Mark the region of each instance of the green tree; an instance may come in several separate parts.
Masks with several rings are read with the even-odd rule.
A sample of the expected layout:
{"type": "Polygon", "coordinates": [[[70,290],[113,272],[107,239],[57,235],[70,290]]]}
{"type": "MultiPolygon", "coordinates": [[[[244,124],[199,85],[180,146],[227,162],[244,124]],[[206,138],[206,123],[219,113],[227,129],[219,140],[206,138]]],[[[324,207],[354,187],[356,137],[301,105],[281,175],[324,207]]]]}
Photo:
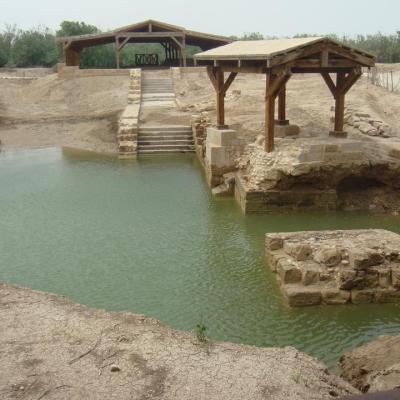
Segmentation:
{"type": "Polygon", "coordinates": [[[54,35],[50,32],[48,28],[37,28],[24,31],[19,31],[12,47],[12,56],[16,66],[19,67],[46,66],[52,66],[58,61],[57,52],[54,35]]]}
{"type": "MultiPolygon", "coordinates": [[[[81,68],[110,68],[115,67],[115,55],[113,45],[102,45],[84,49],[81,54],[81,68]]],[[[56,37],[61,37],[76,36],[97,33],[101,32],[99,28],[93,25],[87,24],[85,22],[75,21],[63,21],[60,25],[60,29],[56,33],[56,37]]],[[[60,61],[62,58],[62,48],[60,44],[59,49],[60,61]]]]}
{"type": "Polygon", "coordinates": [[[12,56],[12,51],[14,43],[18,33],[17,25],[12,25],[6,24],[3,30],[0,34],[0,66],[9,65],[13,65],[12,56]]]}
{"type": "Polygon", "coordinates": [[[6,42],[3,36],[3,34],[0,34],[0,67],[2,67],[8,63],[9,57],[9,52],[7,51],[7,47],[6,42]]]}
{"type": "Polygon", "coordinates": [[[262,34],[258,32],[252,32],[250,33],[246,33],[239,39],[242,40],[261,40],[265,39],[263,34],[262,34]]]}

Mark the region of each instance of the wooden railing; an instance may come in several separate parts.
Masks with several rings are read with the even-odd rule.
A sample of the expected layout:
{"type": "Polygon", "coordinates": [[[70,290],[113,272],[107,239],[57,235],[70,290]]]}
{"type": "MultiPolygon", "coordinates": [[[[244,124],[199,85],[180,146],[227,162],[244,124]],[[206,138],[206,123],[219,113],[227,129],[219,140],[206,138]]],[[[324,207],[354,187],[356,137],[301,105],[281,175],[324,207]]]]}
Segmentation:
{"type": "Polygon", "coordinates": [[[153,54],[149,53],[151,54],[135,54],[135,65],[138,66],[155,66],[159,65],[159,58],[158,54],[153,54]]]}

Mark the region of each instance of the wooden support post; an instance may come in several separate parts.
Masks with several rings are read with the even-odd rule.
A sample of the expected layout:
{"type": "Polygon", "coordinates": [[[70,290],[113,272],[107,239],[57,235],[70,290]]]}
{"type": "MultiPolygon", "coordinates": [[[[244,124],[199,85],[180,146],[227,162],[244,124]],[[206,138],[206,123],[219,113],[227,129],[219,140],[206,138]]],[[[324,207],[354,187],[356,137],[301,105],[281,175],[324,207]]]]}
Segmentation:
{"type": "Polygon", "coordinates": [[[215,77],[216,75],[217,91],[217,127],[218,129],[222,129],[226,128],[225,121],[225,93],[223,89],[224,83],[224,74],[221,68],[217,67],[216,70],[215,77]]]}
{"type": "Polygon", "coordinates": [[[186,49],[186,38],[187,37],[183,36],[182,41],[183,45],[182,49],[183,57],[183,67],[186,67],[187,66],[186,49]]]}
{"type": "Polygon", "coordinates": [[[120,67],[120,53],[119,44],[119,40],[116,36],[115,43],[115,52],[116,64],[116,68],[119,69],[120,67]]]}
{"type": "Polygon", "coordinates": [[[344,118],[345,98],[345,94],[341,89],[340,91],[341,87],[344,83],[345,79],[345,74],[342,72],[337,72],[337,81],[336,86],[337,90],[335,100],[335,113],[334,132],[336,136],[340,136],[341,134],[345,135],[344,128],[344,118]]]}
{"type": "Polygon", "coordinates": [[[278,98],[278,118],[277,123],[278,125],[282,125],[284,126],[289,124],[289,120],[286,119],[286,86],[285,84],[279,93],[278,98]]]}
{"type": "Polygon", "coordinates": [[[209,66],[207,69],[207,73],[212,84],[216,92],[217,102],[217,129],[226,129],[228,125],[225,125],[225,111],[224,102],[226,93],[232,83],[237,75],[237,73],[232,71],[225,82],[224,73],[221,67],[213,67],[209,66]]]}
{"type": "Polygon", "coordinates": [[[276,79],[276,76],[271,74],[270,72],[266,72],[266,87],[265,110],[265,152],[272,152],[274,149],[274,138],[275,116],[275,93],[268,93],[273,84],[276,79]]]}
{"type": "Polygon", "coordinates": [[[362,75],[362,71],[358,68],[354,68],[347,76],[345,72],[337,72],[336,86],[328,72],[322,72],[321,74],[331,92],[335,99],[335,113],[334,130],[330,132],[330,136],[339,137],[345,137],[348,135],[344,130],[344,121],[345,99],[345,95],[356,82],[362,75]]]}

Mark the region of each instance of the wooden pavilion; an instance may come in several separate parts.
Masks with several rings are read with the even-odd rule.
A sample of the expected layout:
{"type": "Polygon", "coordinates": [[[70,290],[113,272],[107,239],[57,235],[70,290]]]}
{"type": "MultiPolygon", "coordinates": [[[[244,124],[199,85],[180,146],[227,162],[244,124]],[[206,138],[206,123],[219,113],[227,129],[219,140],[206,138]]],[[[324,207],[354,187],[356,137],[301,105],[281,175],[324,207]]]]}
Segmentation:
{"type": "Polygon", "coordinates": [[[274,134],[275,124],[284,125],[288,124],[286,117],[286,85],[292,74],[297,73],[319,73],[325,81],[335,100],[335,119],[333,136],[346,136],[344,130],[344,115],[345,95],[362,75],[362,67],[372,67],[376,64],[374,56],[331,39],[322,37],[303,38],[274,40],[237,41],[218,48],[200,53],[194,56],[197,65],[207,66],[207,72],[217,94],[217,127],[221,129],[226,128],[225,121],[224,100],[226,92],[238,73],[258,73],[266,75],[265,109],[265,150],[270,153],[274,148],[274,134]],[[275,103],[278,96],[278,119],[275,121],[275,103]],[[224,72],[229,72],[229,77],[225,80],[224,72]],[[332,78],[331,73],[336,75],[335,82],[332,78]]]}
{"type": "MultiPolygon", "coordinates": [[[[186,46],[195,46],[199,47],[204,51],[232,42],[231,38],[193,31],[180,27],[153,20],[148,20],[120,28],[109,32],[76,36],[64,37],[58,38],[58,42],[63,45],[64,57],[66,66],[80,66],[80,52],[86,48],[107,44],[114,43],[115,47],[116,67],[120,69],[120,53],[124,46],[129,43],[159,43],[164,47],[166,64],[170,66],[175,65],[186,66],[187,61],[185,53],[186,46]]],[[[144,54],[136,61],[142,61],[142,65],[155,64],[159,60],[151,54],[147,58],[144,54]]]]}

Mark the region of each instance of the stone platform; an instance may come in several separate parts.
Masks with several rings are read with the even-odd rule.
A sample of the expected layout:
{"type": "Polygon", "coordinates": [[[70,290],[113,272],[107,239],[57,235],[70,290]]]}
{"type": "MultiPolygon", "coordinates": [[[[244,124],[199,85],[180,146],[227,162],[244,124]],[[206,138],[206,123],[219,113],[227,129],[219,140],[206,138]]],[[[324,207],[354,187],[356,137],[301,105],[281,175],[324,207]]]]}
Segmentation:
{"type": "Polygon", "coordinates": [[[266,234],[266,249],[269,265],[272,271],[276,272],[281,286],[281,290],[291,306],[331,305],[371,303],[386,303],[400,301],[400,235],[384,230],[368,230],[328,231],[315,231],[266,234]]]}

